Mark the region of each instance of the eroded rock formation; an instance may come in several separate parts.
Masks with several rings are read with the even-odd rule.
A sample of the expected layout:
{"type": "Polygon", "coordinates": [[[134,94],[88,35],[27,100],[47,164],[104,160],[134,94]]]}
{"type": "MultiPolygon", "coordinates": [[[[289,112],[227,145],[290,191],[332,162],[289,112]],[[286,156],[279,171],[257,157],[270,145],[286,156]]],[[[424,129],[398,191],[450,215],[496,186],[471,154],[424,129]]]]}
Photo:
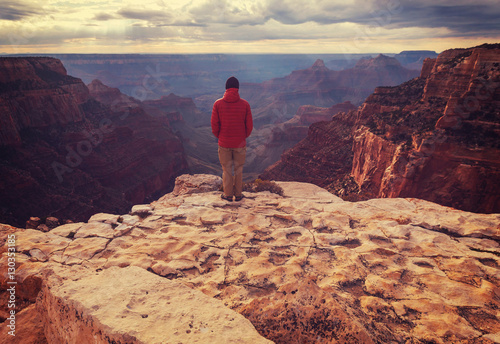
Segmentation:
{"type": "Polygon", "coordinates": [[[0,218],[3,222],[22,226],[32,216],[42,217],[51,216],[78,221],[85,220],[97,211],[122,212],[133,204],[142,202],[156,193],[163,194],[172,188],[175,177],[186,170],[187,166],[181,142],[171,131],[166,120],[148,115],[133,98],[122,95],[118,90],[107,88],[97,81],[91,85],[91,93],[81,80],[67,75],[64,67],[58,59],[42,58],[0,58],[0,180],[0,218]],[[102,102],[119,97],[118,101],[107,105],[102,102]],[[102,103],[91,95],[100,95],[102,103]]]}
{"type": "MultiPolygon", "coordinates": [[[[127,215],[96,214],[86,223],[65,224],[47,232],[2,226],[2,242],[6,242],[6,236],[15,234],[18,254],[16,270],[18,313],[21,320],[29,318],[40,340],[78,342],[88,337],[134,343],[169,342],[174,339],[187,342],[222,343],[232,336],[232,342],[267,342],[256,335],[254,328],[264,337],[276,343],[496,343],[500,342],[500,300],[500,214],[474,214],[415,199],[376,199],[354,203],[344,201],[315,185],[296,182],[277,182],[284,191],[283,197],[269,192],[245,193],[244,201],[229,203],[221,200],[219,191],[200,192],[194,187],[197,183],[205,190],[218,187],[220,180],[213,176],[186,176],[178,180],[179,190],[193,190],[197,193],[171,193],[150,204],[135,207],[127,215]]],[[[0,264],[2,275],[2,300],[5,300],[7,255],[3,244],[0,264]]],[[[17,338],[34,337],[23,327],[18,327],[17,338]]],[[[7,317],[3,301],[3,320],[7,317]]]]}
{"type": "Polygon", "coordinates": [[[353,154],[351,149],[353,140],[353,128],[355,127],[356,117],[354,112],[340,113],[336,115],[329,121],[318,122],[310,125],[307,137],[282,155],[281,159],[264,171],[260,177],[264,179],[274,180],[310,182],[330,190],[334,189],[334,186],[338,180],[342,180],[350,174],[353,154]]]}
{"type": "Polygon", "coordinates": [[[310,68],[294,71],[285,77],[272,79],[259,84],[245,84],[242,88],[242,94],[252,105],[256,103],[257,107],[254,112],[254,120],[256,127],[271,123],[279,123],[287,121],[295,115],[299,107],[303,105],[311,105],[321,107],[331,107],[332,105],[349,101],[356,105],[361,104],[373,91],[377,86],[394,86],[419,75],[418,71],[406,69],[394,58],[380,55],[375,58],[360,60],[353,68],[337,71],[328,69],[322,60],[317,60],[310,68]]]}
{"type": "Polygon", "coordinates": [[[357,112],[338,116],[333,121],[343,123],[345,133],[338,136],[338,132],[325,135],[335,123],[323,122],[311,127],[308,137],[297,146],[282,156],[282,160],[261,175],[267,179],[311,181],[338,193],[343,192],[355,181],[358,188],[351,188],[358,197],[417,197],[460,209],[477,212],[500,212],[500,113],[500,45],[485,45],[474,48],[449,50],[439,55],[437,59],[425,60],[420,77],[394,87],[379,87],[366,100],[357,112]],[[343,167],[338,174],[330,175],[324,181],[317,181],[317,176],[332,163],[343,167]],[[293,166],[300,166],[296,172],[288,172],[293,166]]]}
{"type": "MultiPolygon", "coordinates": [[[[300,106],[295,116],[291,119],[283,123],[268,125],[258,129],[254,129],[251,137],[248,141],[248,146],[247,157],[244,172],[259,173],[278,161],[283,153],[294,146],[303,139],[307,137],[309,126],[316,122],[330,120],[334,116],[340,112],[346,112],[357,108],[348,101],[325,108],[308,105],[300,106]]],[[[295,168],[288,172],[294,173],[295,168]]]]}

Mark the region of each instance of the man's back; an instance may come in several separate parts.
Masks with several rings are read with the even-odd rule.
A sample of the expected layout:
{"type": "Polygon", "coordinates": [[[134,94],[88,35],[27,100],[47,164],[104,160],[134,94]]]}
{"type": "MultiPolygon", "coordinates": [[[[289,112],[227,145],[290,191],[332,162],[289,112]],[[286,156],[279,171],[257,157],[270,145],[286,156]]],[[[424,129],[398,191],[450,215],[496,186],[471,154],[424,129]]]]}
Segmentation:
{"type": "Polygon", "coordinates": [[[238,88],[228,88],[223,97],[215,102],[213,108],[211,122],[213,134],[219,139],[219,146],[227,148],[240,148],[246,146],[246,139],[251,133],[253,129],[253,121],[250,106],[248,102],[239,96],[238,88]]]}

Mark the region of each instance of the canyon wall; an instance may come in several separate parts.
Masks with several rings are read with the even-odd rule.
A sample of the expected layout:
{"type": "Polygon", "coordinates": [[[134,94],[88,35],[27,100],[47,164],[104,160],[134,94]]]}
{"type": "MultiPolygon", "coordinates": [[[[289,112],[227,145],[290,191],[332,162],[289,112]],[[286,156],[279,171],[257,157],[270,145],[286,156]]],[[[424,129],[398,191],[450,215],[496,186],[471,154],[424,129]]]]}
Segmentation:
{"type": "MultiPolygon", "coordinates": [[[[443,52],[435,59],[429,59],[424,62],[420,77],[393,87],[379,87],[370,95],[359,109],[348,116],[350,122],[346,122],[345,144],[338,148],[317,136],[318,129],[311,129],[307,138],[282,156],[282,160],[261,174],[264,178],[275,179],[311,181],[327,187],[336,193],[352,190],[351,197],[417,197],[461,209],[478,212],[500,212],[500,113],[500,46],[496,44],[466,49],[456,49],[443,52]],[[344,160],[338,162],[347,172],[335,177],[336,183],[329,183],[329,179],[318,182],[317,177],[327,165],[321,161],[329,159],[332,154],[324,152],[331,150],[351,150],[344,160]],[[298,168],[295,177],[283,176],[283,172],[299,162],[308,169],[298,168]],[[351,187],[353,179],[358,187],[342,188],[337,185],[348,183],[351,187]],[[354,125],[350,125],[354,116],[354,125]]],[[[314,125],[324,132],[333,125],[330,121],[314,125]]],[[[339,141],[334,135],[330,140],[339,141]]]]}
{"type": "MultiPolygon", "coordinates": [[[[69,76],[59,60],[44,57],[34,58],[0,58],[0,169],[2,177],[0,183],[1,221],[21,226],[31,216],[45,217],[50,216],[74,220],[85,220],[100,208],[110,212],[125,210],[133,204],[142,202],[158,192],[163,193],[173,186],[173,178],[187,168],[181,141],[171,131],[168,121],[150,116],[137,102],[115,90],[103,96],[101,100],[118,95],[120,100],[108,105],[96,100],[83,82],[79,79],[69,76]]],[[[90,88],[94,94],[98,85],[94,85],[90,88]]]]}
{"type": "MultiPolygon", "coordinates": [[[[245,171],[256,173],[260,173],[280,159],[283,152],[291,148],[307,136],[310,125],[316,122],[330,120],[338,113],[358,108],[348,101],[343,103],[338,104],[325,108],[309,105],[299,106],[296,116],[285,122],[271,125],[266,125],[253,131],[252,135],[247,144],[249,149],[247,153],[247,159],[245,165],[245,171]]],[[[288,173],[294,173],[292,168],[288,173]]]]}
{"type": "Polygon", "coordinates": [[[374,58],[359,60],[353,68],[338,71],[329,69],[322,60],[317,60],[310,68],[294,71],[285,77],[272,79],[259,84],[244,84],[241,88],[242,96],[255,106],[254,114],[256,127],[271,123],[278,123],[287,121],[295,115],[299,107],[303,105],[311,105],[321,107],[327,107],[348,101],[357,106],[363,102],[367,96],[371,94],[376,86],[392,86],[397,85],[419,75],[418,71],[404,68],[396,59],[384,55],[380,55],[374,58]]]}
{"type": "MultiPolygon", "coordinates": [[[[327,66],[338,66],[337,62],[318,59],[313,65],[312,55],[252,56],[201,55],[197,56],[113,55],[60,55],[67,68],[86,80],[92,77],[101,79],[101,84],[120,86],[106,91],[102,90],[92,97],[104,103],[113,105],[116,92],[132,95],[135,103],[139,102],[146,112],[155,117],[168,118],[174,132],[182,139],[190,170],[197,173],[221,173],[217,155],[217,143],[212,134],[209,125],[212,103],[223,95],[225,78],[232,74],[238,75],[241,82],[240,95],[251,103],[254,119],[254,131],[248,141],[248,152],[245,170],[247,180],[254,178],[267,167],[277,161],[282,153],[297,143],[307,135],[308,126],[315,121],[328,120],[339,111],[347,111],[356,107],[379,85],[394,85],[418,75],[417,71],[404,68],[396,59],[381,55],[374,58],[360,56],[321,56],[326,59],[336,57],[353,62],[350,67],[343,70],[332,70],[327,66]],[[181,97],[170,92],[196,98],[181,97]],[[276,78],[277,74],[286,76],[276,78]]],[[[406,59],[412,61],[422,56],[417,54],[406,59]]],[[[99,89],[93,80],[89,87],[99,89]]]]}

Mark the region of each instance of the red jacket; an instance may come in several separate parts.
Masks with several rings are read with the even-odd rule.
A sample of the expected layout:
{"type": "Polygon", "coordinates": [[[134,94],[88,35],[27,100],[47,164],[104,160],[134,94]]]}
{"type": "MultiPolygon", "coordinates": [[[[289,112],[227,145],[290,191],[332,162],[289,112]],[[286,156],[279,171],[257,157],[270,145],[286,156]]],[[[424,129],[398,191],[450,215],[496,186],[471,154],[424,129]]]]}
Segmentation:
{"type": "Polygon", "coordinates": [[[249,103],[245,100],[239,97],[239,93],[237,88],[230,88],[225,91],[223,98],[219,99],[214,103],[211,118],[211,125],[213,134],[218,138],[219,146],[227,148],[240,148],[246,146],[246,138],[250,136],[253,128],[253,120],[249,103]]]}

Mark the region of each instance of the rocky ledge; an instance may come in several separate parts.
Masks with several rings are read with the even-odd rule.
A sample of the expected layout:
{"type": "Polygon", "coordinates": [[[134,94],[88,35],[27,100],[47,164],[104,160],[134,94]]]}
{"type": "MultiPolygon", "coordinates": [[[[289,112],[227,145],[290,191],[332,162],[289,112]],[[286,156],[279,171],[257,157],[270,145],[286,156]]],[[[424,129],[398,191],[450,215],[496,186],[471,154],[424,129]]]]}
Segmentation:
{"type": "MultiPolygon", "coordinates": [[[[8,235],[16,237],[16,340],[25,343],[110,343],[381,343],[500,343],[500,214],[473,214],[417,199],[376,199],[360,202],[345,202],[316,185],[294,182],[277,182],[283,190],[283,196],[268,192],[246,193],[243,201],[230,203],[220,200],[220,177],[206,175],[178,177],[175,191],[148,205],[135,206],[128,215],[96,214],[86,223],[65,224],[46,232],[2,226],[2,319],[7,319],[8,235]]],[[[9,338],[5,321],[0,338],[2,342],[9,338]]]]}

